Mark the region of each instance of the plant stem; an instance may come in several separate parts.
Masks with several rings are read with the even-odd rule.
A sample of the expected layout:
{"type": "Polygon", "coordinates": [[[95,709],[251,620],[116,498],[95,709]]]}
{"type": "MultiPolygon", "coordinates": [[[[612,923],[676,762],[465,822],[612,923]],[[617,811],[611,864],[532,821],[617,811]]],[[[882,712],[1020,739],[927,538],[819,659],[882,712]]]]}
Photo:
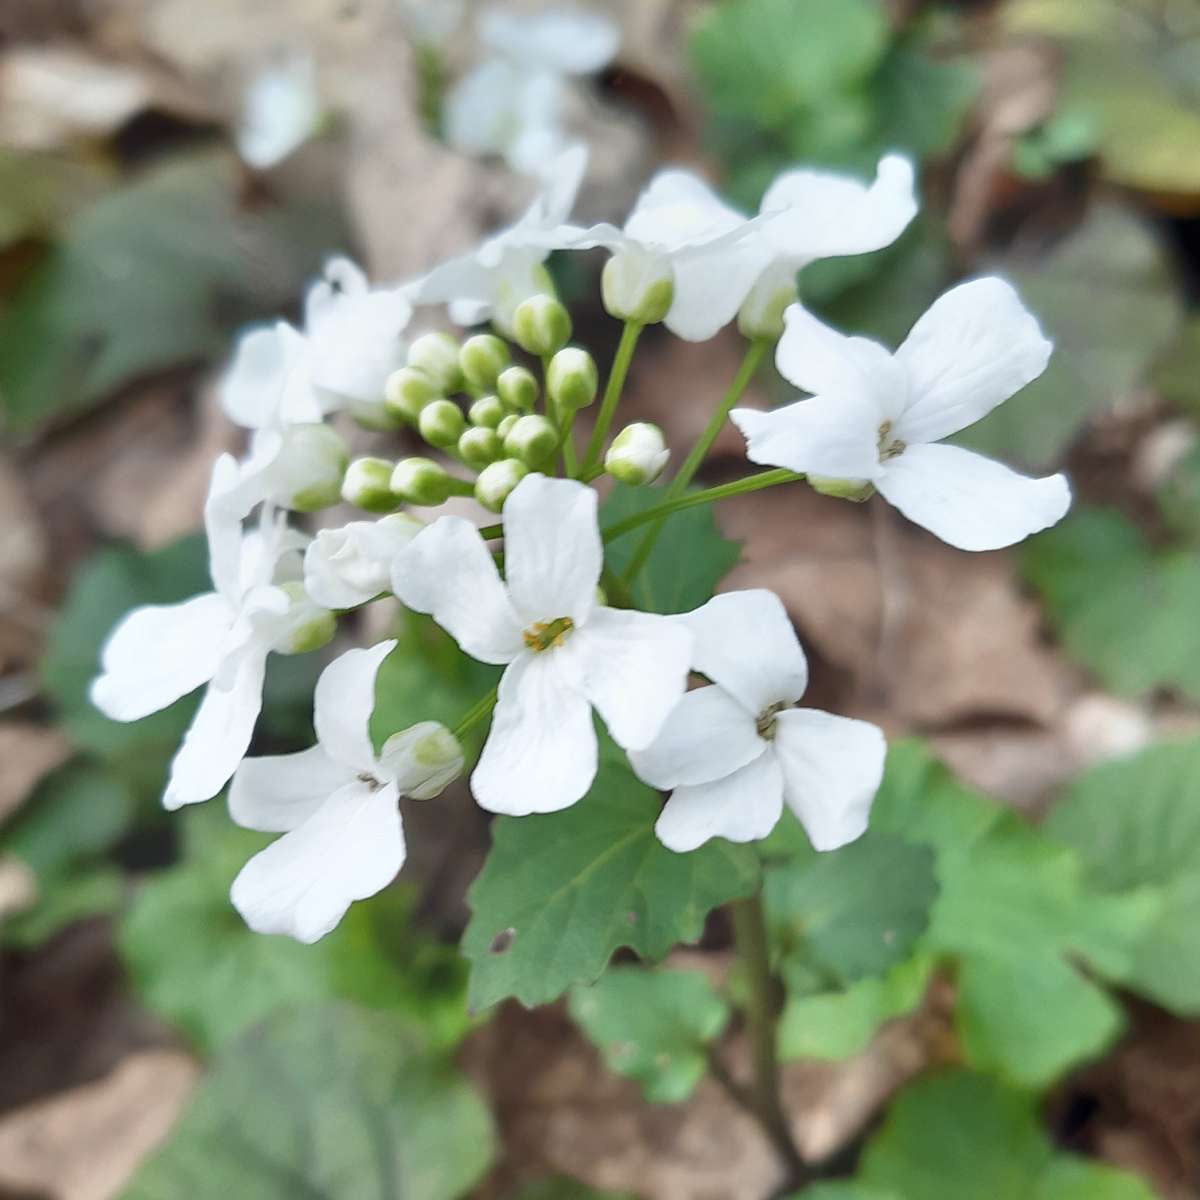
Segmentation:
{"type": "MultiPolygon", "coordinates": [[[[750,342],[734,379],[693,447],[666,489],[667,498],[672,499],[683,493],[706,458],[730,413],[752,380],[770,343],[767,339],[756,339],[750,342]]],[[[662,529],[660,520],[647,531],[632,558],[624,576],[626,583],[631,582],[644,566],[662,529]]]]}
{"type": "Polygon", "coordinates": [[[600,460],[604,443],[617,408],[636,346],[644,326],[634,321],[625,321],[619,345],[610,371],[598,416],[582,460],[583,470],[594,468],[600,460]]]}
{"type": "Polygon", "coordinates": [[[572,434],[576,411],[560,412],[549,390],[549,370],[553,356],[547,355],[542,357],[543,392],[545,399],[546,414],[559,435],[564,472],[567,477],[575,477],[577,470],[575,450],[572,434]]]}
{"type": "Polygon", "coordinates": [[[490,714],[497,701],[498,695],[498,687],[494,687],[471,707],[455,727],[454,736],[460,740],[477,724],[483,719],[490,714]]]}

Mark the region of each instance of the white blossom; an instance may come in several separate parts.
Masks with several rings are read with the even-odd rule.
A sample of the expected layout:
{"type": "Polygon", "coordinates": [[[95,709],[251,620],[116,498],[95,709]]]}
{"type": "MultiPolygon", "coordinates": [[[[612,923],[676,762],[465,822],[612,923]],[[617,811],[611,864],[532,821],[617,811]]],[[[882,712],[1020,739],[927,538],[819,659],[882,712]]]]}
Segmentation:
{"type": "Polygon", "coordinates": [[[241,118],[237,133],[237,149],[245,162],[256,169],[267,169],[285,160],[317,130],[321,116],[321,104],[317,88],[315,66],[310,55],[294,54],[266,67],[254,76],[244,94],[241,118]]]}
{"type": "Polygon", "coordinates": [[[391,565],[396,555],[424,526],[421,521],[402,513],[395,513],[374,521],[353,521],[339,528],[320,530],[307,548],[304,559],[305,587],[313,600],[329,609],[350,609],[390,590],[391,565]]]}
{"type": "Polygon", "coordinates": [[[591,709],[598,710],[615,742],[628,750],[649,746],[684,691],[693,639],[686,626],[662,616],[606,607],[596,601],[602,562],[595,490],[577,482],[529,475],[516,486],[504,506],[505,581],[477,530],[462,518],[444,516],[419,534],[397,557],[392,590],[410,609],[431,614],[473,658],[506,666],[490,733],[471,782],[475,798],[487,810],[515,815],[562,810],[587,793],[597,769],[597,744],[591,709]]]}
{"type": "Polygon", "coordinates": [[[895,355],[874,341],[837,333],[796,304],[786,310],[786,329],[777,350],[777,364],[784,377],[813,396],[768,413],[738,408],[731,416],[747,440],[749,460],[821,477],[867,482],[908,518],[959,549],[981,551],[1005,547],[1058,522],[1070,506],[1070,490],[1064,475],[1031,479],[972,451],[938,442],[976,422],[1043,372],[1053,348],[1010,285],[995,277],[965,283],[944,294],[919,321],[895,355]]]}
{"type": "Polygon", "coordinates": [[[741,843],[765,838],[779,821],[785,802],[802,823],[815,849],[829,851],[856,839],[866,830],[871,804],[882,777],[886,743],[876,725],[798,706],[808,682],[807,662],[781,601],[770,591],[753,590],[720,595],[678,620],[695,633],[694,667],[713,683],[686,693],[651,746],[629,754],[634,770],[646,783],[672,792],[655,826],[659,839],[673,851],[691,851],[714,836],[741,843]]]}
{"type": "Polygon", "coordinates": [[[313,711],[318,744],[300,753],[244,760],[234,776],[229,795],[230,814],[238,824],[251,829],[284,835],[248,861],[233,883],[230,898],[249,926],[258,932],[286,934],[309,944],[335,928],[352,902],[375,894],[395,878],[407,854],[398,802],[402,795],[425,800],[438,794],[462,770],[462,753],[454,736],[437,722],[423,722],[391,737],[376,755],[369,732],[378,668],[397,643],[388,640],[373,647],[348,651],[327,667],[317,682],[313,711]]]}

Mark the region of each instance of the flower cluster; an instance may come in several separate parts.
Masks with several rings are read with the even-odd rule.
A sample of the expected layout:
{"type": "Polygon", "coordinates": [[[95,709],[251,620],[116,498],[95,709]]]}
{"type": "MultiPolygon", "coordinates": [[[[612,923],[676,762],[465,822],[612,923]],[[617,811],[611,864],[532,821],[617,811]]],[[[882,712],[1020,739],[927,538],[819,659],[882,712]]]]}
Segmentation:
{"type": "Polygon", "coordinates": [[[819,258],[870,252],[890,244],[915,216],[914,171],[904,158],[885,156],[872,183],[806,169],[784,173],[752,216],[729,207],[694,173],[667,169],[650,182],[622,227],[569,223],[586,156],[570,148],[554,159],[542,192],[519,221],[475,249],[402,285],[374,288],[352,263],[335,259],[307,296],[302,329],[280,322],[245,334],[219,387],[225,412],[250,432],[246,457],[217,460],[205,512],[214,591],[177,605],[137,608],[107,641],[92,699],[111,718],[133,721],[202,686],[206,693],[171,769],[164,801],[169,808],[211,799],[230,782],[229,807],[238,824],[283,835],[247,864],[233,886],[233,901],[252,927],[312,941],[334,927],[350,903],[383,888],[405,860],[399,800],[432,798],[464,769],[460,737],[490,714],[492,723],[469,786],[485,810],[517,816],[562,810],[586,797],[598,767],[597,715],[642,780],[669,793],[655,831],[669,849],[686,853],[714,836],[744,842],[766,837],[787,805],[821,851],[845,844],[864,832],[884,761],[884,735],[873,725],[803,707],[807,661],[780,600],[762,589],[721,594],[691,613],[664,615],[634,609],[632,584],[672,511],[762,487],[807,484],[830,494],[860,498],[873,491],[944,541],[969,551],[1004,547],[1061,519],[1071,499],[1063,476],[1033,480],[942,440],[976,421],[1042,372],[1052,349],[1008,283],[990,277],[958,285],[937,301],[897,351],[831,329],[797,303],[797,272],[819,258]],[[324,670],[315,693],[316,746],[286,757],[248,758],[268,655],[320,649],[334,637],[339,615],[387,596],[433,618],[470,657],[505,668],[497,689],[472,708],[454,731],[429,721],[372,740],[376,675],[395,642],[345,652],[324,670]],[[735,320],[747,341],[746,365],[670,481],[634,516],[601,530],[594,482],[606,474],[632,487],[654,483],[670,458],[662,431],[641,421],[612,434],[626,372],[643,327],[660,322],[684,340],[707,339],[735,320]],[[550,252],[605,249],[601,299],[625,328],[586,446],[576,444],[576,419],[600,394],[599,370],[587,350],[571,344],[572,322],[544,265],[550,252]],[[774,468],[705,492],[688,486],[727,417],[746,436],[748,460],[774,468]],[[806,395],[771,413],[735,407],[762,354],[773,345],[780,372],[806,395]],[[349,420],[391,438],[420,438],[428,454],[350,458],[337,425],[349,420]],[[432,328],[409,336],[415,309],[447,304],[453,322],[493,326],[462,340],[432,328]],[[286,516],[326,509],[341,500],[361,510],[357,518],[307,537],[286,516]],[[641,541],[622,575],[606,566],[606,543],[641,528],[641,541]],[[472,500],[502,519],[483,528],[467,518],[472,500]],[[430,518],[428,511],[458,497],[462,509],[430,518]]]}

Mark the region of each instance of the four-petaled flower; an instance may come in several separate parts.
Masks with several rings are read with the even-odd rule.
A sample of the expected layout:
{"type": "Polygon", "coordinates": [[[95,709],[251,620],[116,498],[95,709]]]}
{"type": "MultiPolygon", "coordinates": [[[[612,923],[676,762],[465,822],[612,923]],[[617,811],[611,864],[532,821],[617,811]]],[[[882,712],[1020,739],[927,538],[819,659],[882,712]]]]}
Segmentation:
{"type": "Polygon", "coordinates": [[[484,809],[515,816],[570,807],[586,793],[596,773],[598,749],[591,708],[598,710],[615,742],[627,750],[645,748],[657,735],[686,687],[693,637],[685,625],[667,617],[603,606],[596,595],[603,562],[594,490],[580,483],[530,474],[513,490],[504,507],[505,581],[477,530],[464,519],[444,516],[417,535],[398,555],[392,579],[395,594],[413,610],[431,614],[471,656],[488,663],[506,664],[490,734],[470,783],[476,799],[484,809]]]}
{"type": "Polygon", "coordinates": [[[841,335],[795,304],[785,313],[786,329],[777,350],[779,372],[813,396],[768,413],[736,408],[731,417],[746,438],[749,460],[819,477],[868,483],[912,521],[959,549],[982,552],[1008,546],[1059,521],[1070,507],[1070,489],[1063,474],[1034,480],[967,449],[936,443],[979,420],[1043,372],[1053,348],[1009,284],[997,278],[983,278],[957,286],[935,302],[894,355],[870,339],[841,335]]]}
{"type": "Polygon", "coordinates": [[[237,770],[230,789],[229,806],[233,819],[245,828],[284,835],[250,859],[233,882],[231,899],[250,927],[259,932],[285,934],[310,944],[334,929],[352,902],[376,894],[394,878],[405,861],[406,850],[398,802],[401,795],[424,800],[439,794],[462,770],[462,753],[453,735],[437,722],[424,722],[391,736],[376,755],[369,732],[378,669],[396,643],[387,640],[371,648],[350,650],[324,669],[315,689],[314,712],[317,745],[295,754],[247,759],[237,770]]]}

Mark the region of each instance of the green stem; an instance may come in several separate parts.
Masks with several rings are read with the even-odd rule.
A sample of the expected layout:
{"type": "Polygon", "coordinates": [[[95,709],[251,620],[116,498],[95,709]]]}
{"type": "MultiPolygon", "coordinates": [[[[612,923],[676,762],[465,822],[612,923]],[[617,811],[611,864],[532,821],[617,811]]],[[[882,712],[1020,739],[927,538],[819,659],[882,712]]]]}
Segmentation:
{"type": "Polygon", "coordinates": [[[497,702],[497,686],[488,691],[462,718],[453,731],[456,738],[460,740],[477,724],[489,715],[497,702]]]}
{"type": "Polygon", "coordinates": [[[600,460],[606,438],[617,408],[636,346],[644,326],[638,322],[625,321],[619,345],[610,372],[596,423],[582,459],[584,471],[594,468],[600,460]]]}

